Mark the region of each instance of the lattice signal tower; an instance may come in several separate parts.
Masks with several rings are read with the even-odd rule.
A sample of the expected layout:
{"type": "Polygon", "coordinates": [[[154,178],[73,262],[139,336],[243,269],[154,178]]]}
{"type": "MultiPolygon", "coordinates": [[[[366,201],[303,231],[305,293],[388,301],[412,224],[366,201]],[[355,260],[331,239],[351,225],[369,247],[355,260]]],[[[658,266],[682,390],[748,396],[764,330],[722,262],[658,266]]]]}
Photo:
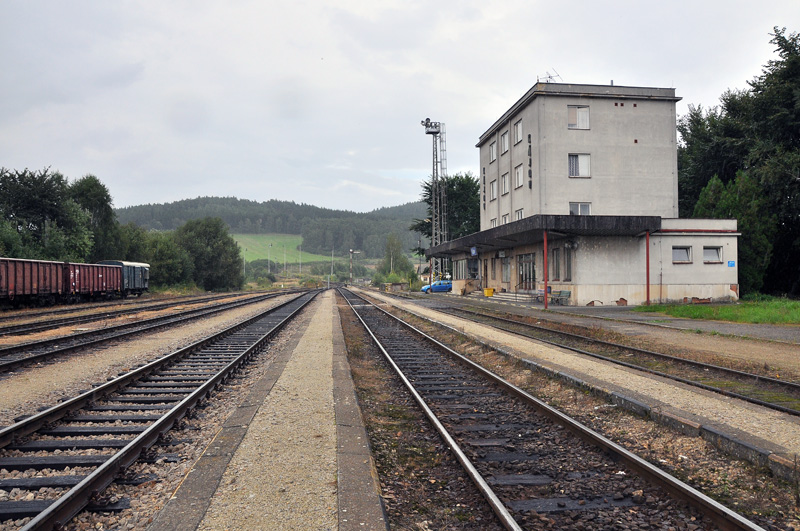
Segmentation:
{"type": "MultiPolygon", "coordinates": [[[[440,122],[432,122],[429,117],[420,123],[425,127],[426,134],[432,135],[433,157],[431,186],[432,212],[432,238],[431,245],[436,246],[447,241],[447,208],[446,187],[443,180],[447,175],[446,150],[446,141],[445,124],[440,122]]],[[[431,264],[431,282],[443,278],[446,265],[444,259],[434,258],[431,264]]]]}

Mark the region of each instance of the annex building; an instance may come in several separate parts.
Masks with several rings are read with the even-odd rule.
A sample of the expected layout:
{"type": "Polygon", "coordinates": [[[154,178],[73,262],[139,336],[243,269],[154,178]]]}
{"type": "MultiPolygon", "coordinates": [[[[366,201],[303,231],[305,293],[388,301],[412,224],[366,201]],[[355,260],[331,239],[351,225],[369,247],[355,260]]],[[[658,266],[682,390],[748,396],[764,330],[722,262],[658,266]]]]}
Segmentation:
{"type": "Polygon", "coordinates": [[[702,300],[738,300],[737,220],[678,219],[676,98],[675,89],[553,83],[537,83],[480,136],[477,145],[480,151],[480,232],[427,249],[427,257],[449,257],[453,262],[453,291],[464,293],[485,288],[518,293],[570,292],[565,302],[574,305],[603,305],[702,300]]]}

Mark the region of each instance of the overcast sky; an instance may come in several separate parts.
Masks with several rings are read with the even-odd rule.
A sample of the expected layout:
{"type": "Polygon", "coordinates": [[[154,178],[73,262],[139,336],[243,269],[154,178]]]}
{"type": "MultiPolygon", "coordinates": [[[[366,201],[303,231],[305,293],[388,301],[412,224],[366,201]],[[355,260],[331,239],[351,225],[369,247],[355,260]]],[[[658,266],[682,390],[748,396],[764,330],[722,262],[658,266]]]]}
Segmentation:
{"type": "Polygon", "coordinates": [[[421,181],[431,173],[431,142],[419,122],[426,117],[446,123],[448,171],[478,171],[477,138],[540,78],[559,73],[558,82],[676,88],[679,116],[691,105],[715,106],[725,89],[742,89],[774,55],[769,35],[775,25],[800,32],[800,1],[741,0],[652,2],[633,1],[447,0],[244,1],[0,0],[0,166],[15,169],[51,167],[73,180],[92,173],[109,187],[116,207],[208,196],[233,196],[254,200],[290,200],[331,208],[366,211],[418,200],[421,181]]]}

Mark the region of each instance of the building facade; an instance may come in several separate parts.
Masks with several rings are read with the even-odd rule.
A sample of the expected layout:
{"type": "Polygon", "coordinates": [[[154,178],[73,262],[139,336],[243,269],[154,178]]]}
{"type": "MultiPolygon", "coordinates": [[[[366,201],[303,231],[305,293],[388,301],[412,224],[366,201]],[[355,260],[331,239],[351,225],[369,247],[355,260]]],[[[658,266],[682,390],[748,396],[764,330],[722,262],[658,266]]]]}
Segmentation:
{"type": "Polygon", "coordinates": [[[431,248],[427,255],[452,258],[454,291],[463,293],[482,288],[534,294],[552,290],[569,291],[568,304],[640,304],[652,301],[729,300],[738,299],[737,229],[735,220],[678,220],[678,184],[675,89],[657,88],[537,83],[479,138],[481,232],[431,248]]]}

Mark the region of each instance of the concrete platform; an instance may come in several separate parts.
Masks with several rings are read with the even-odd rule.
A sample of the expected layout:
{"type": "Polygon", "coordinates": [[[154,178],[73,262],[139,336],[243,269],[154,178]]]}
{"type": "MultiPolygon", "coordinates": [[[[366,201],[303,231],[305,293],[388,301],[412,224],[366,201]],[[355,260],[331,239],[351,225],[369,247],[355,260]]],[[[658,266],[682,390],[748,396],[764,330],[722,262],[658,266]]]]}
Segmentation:
{"type": "MultiPolygon", "coordinates": [[[[320,295],[300,319],[287,343],[277,354],[264,377],[253,388],[250,394],[230,416],[217,436],[186,477],[179,489],[149,527],[151,531],[210,529],[290,529],[387,530],[387,526],[378,481],[347,361],[344,340],[332,291],[320,295]],[[309,358],[309,335],[315,336],[312,342],[318,353],[328,358],[325,363],[332,369],[322,384],[314,384],[324,403],[302,406],[316,413],[329,411],[333,417],[324,422],[316,421],[322,434],[327,424],[335,425],[335,436],[330,438],[333,447],[323,451],[305,444],[283,445],[279,448],[263,448],[261,442],[268,439],[262,429],[281,424],[281,409],[271,403],[271,395],[289,392],[293,401],[298,395],[291,381],[281,378],[292,365],[304,360],[318,366],[317,358],[309,358]],[[322,469],[289,480],[292,490],[323,499],[332,488],[331,482],[317,478],[335,477],[335,507],[314,507],[297,502],[302,496],[275,494],[285,491],[278,486],[268,458],[257,459],[272,452],[288,452],[283,459],[322,469]],[[221,486],[223,477],[230,478],[232,473],[253,484],[265,486],[263,497],[252,493],[242,502],[239,492],[230,492],[221,486]],[[240,468],[241,462],[255,448],[258,465],[240,468]],[[329,462],[321,455],[335,455],[335,470],[326,471],[329,462]],[[273,516],[276,512],[292,520],[288,523],[273,516]],[[320,345],[319,328],[323,330],[324,345],[320,345]],[[211,504],[226,508],[210,512],[211,504]],[[321,519],[328,523],[323,526],[311,524],[321,519]],[[284,503],[285,508],[275,506],[284,503]]],[[[302,412],[287,410],[286,419],[302,412]]],[[[292,424],[282,428],[291,431],[292,424]]],[[[324,440],[323,435],[313,435],[324,440]]]]}

